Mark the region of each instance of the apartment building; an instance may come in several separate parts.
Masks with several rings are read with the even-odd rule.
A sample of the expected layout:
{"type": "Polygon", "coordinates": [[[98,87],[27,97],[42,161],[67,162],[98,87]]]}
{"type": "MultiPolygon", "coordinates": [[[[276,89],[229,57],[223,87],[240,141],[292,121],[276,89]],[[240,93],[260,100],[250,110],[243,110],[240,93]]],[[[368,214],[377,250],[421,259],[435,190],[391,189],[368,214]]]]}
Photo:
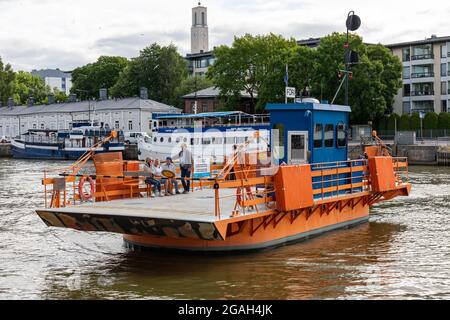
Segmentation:
{"type": "Polygon", "coordinates": [[[438,37],[433,35],[429,39],[385,45],[392,50],[393,54],[399,57],[403,64],[403,86],[395,98],[394,111],[399,114],[409,114],[415,112],[450,112],[450,36],[446,37],[438,37]]]}
{"type": "Polygon", "coordinates": [[[44,80],[45,84],[49,86],[53,91],[54,87],[68,95],[70,94],[70,90],[72,86],[72,77],[70,72],[62,71],[58,69],[44,69],[42,70],[32,70],[31,74],[35,76],[39,76],[40,78],[44,80]]]}

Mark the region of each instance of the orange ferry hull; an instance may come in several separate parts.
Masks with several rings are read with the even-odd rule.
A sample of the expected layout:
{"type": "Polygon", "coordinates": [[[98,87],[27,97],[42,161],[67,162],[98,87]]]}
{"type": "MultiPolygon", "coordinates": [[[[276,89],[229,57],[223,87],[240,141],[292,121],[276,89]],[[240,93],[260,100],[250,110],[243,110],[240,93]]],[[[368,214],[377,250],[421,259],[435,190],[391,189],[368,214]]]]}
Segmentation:
{"type": "MultiPolygon", "coordinates": [[[[335,230],[347,228],[367,222],[369,218],[369,205],[365,205],[361,202],[353,208],[349,206],[341,209],[336,208],[327,213],[319,210],[311,214],[306,209],[296,219],[290,214],[275,214],[271,219],[263,218],[251,220],[244,220],[240,223],[232,223],[225,225],[227,237],[222,241],[210,241],[198,239],[163,237],[147,235],[143,236],[135,235],[124,235],[124,240],[128,248],[133,250],[150,249],[175,250],[199,252],[218,252],[258,250],[280,246],[299,241],[335,230]]],[[[220,228],[221,226],[217,222],[215,227],[220,228]]]]}

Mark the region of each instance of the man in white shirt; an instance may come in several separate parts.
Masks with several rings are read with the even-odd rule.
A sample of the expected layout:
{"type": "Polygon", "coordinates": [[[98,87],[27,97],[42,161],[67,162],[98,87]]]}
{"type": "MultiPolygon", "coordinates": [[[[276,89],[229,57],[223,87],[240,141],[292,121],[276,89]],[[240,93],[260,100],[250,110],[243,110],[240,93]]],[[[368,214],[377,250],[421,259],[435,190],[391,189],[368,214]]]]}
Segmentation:
{"type": "Polygon", "coordinates": [[[186,144],[182,144],[181,149],[182,147],[181,151],[176,158],[180,159],[181,179],[184,190],[183,194],[186,194],[190,192],[190,181],[193,164],[193,159],[191,151],[189,151],[186,144]]]}

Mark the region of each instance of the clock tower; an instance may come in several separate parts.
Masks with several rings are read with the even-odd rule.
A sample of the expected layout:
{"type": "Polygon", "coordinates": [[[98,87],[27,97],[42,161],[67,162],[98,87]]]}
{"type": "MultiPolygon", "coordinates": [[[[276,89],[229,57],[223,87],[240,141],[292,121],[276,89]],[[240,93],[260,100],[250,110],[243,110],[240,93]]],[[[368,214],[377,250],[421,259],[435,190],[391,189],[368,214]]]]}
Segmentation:
{"type": "Polygon", "coordinates": [[[199,2],[197,7],[192,8],[192,16],[191,39],[191,54],[199,53],[208,52],[209,50],[208,27],[207,20],[207,8],[199,2]]]}

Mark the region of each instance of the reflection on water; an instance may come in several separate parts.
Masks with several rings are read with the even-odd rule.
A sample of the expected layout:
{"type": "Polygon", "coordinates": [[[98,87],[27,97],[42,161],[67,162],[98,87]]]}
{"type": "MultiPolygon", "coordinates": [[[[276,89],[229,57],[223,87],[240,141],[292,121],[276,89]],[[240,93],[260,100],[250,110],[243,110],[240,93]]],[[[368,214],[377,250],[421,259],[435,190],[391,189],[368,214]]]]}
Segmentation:
{"type": "Polygon", "coordinates": [[[268,251],[243,255],[221,256],[156,253],[132,253],[125,249],[120,235],[82,233],[70,230],[47,228],[32,210],[43,205],[42,190],[39,181],[43,167],[62,165],[58,163],[32,161],[0,160],[0,298],[53,299],[90,299],[94,298],[105,299],[273,299],[426,298],[450,298],[450,247],[447,242],[450,226],[450,170],[424,167],[411,168],[411,178],[414,185],[413,195],[409,198],[400,198],[373,208],[371,222],[353,229],[335,232],[309,241],[268,251]]]}

